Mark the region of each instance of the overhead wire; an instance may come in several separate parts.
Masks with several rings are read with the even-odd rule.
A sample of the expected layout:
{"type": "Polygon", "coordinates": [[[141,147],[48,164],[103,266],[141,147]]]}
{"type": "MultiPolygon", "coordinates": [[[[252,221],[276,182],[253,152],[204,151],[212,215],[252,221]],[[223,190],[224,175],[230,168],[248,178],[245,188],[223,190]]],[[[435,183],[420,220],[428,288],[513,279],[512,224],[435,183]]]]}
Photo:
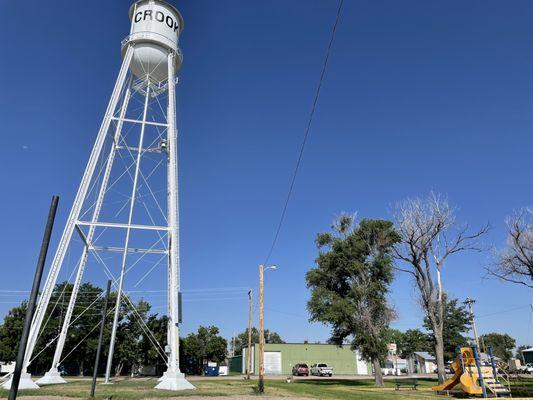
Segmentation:
{"type": "Polygon", "coordinates": [[[295,168],[293,172],[289,188],[282,210],[272,243],[266,257],[264,265],[268,264],[277,242],[285,217],[289,203],[291,198],[295,183],[308,139],[314,117],[327,69],[331,51],[342,12],[344,0],[340,0],[339,3],[335,20],[331,33],[320,77],[316,91],[304,136],[298,156],[295,168]]]}

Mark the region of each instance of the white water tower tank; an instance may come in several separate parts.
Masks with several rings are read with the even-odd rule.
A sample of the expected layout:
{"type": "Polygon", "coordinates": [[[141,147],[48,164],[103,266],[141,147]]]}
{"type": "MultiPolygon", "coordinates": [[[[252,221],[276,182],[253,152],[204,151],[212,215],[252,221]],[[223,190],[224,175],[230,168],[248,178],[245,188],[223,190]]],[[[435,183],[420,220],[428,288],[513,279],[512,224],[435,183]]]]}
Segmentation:
{"type": "Polygon", "coordinates": [[[131,23],[130,35],[123,41],[122,52],[124,56],[127,46],[131,43],[135,45],[134,55],[130,68],[134,75],[140,78],[144,78],[148,75],[151,80],[158,82],[166,80],[168,75],[167,58],[170,50],[176,52],[176,71],[181,66],[182,56],[178,46],[179,35],[183,29],[185,23],[180,13],[175,7],[163,0],[139,0],[132,5],[129,12],[131,23]]]}

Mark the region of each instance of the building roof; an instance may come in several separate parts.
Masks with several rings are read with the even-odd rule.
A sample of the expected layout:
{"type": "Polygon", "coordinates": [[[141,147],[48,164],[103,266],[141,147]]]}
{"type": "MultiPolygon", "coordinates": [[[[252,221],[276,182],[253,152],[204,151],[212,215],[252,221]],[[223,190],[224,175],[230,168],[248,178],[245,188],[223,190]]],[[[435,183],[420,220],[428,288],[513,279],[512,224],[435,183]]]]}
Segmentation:
{"type": "Polygon", "coordinates": [[[414,352],[414,354],[428,361],[435,361],[435,357],[429,353],[427,352],[414,352]]]}

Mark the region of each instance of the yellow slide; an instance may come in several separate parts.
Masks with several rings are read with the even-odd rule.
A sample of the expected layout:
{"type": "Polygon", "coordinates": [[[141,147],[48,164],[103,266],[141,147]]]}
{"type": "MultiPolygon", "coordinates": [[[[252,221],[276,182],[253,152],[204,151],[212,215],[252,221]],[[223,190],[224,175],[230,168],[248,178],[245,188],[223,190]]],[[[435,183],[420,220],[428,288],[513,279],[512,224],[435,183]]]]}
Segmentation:
{"type": "MultiPolygon", "coordinates": [[[[452,363],[452,367],[455,371],[453,377],[442,384],[431,388],[434,391],[447,391],[453,389],[457,384],[461,383],[461,388],[466,394],[478,395],[482,394],[482,388],[478,385],[479,379],[472,348],[464,347],[461,350],[462,364],[460,361],[459,357],[452,363]]],[[[486,367],[482,367],[482,374],[489,374],[492,372],[486,367]]]]}
{"type": "Polygon", "coordinates": [[[463,374],[463,371],[460,364],[457,359],[452,363],[452,367],[455,372],[454,373],[453,377],[445,381],[443,384],[433,387],[432,388],[433,391],[445,391],[453,389],[460,381],[463,374]]]}

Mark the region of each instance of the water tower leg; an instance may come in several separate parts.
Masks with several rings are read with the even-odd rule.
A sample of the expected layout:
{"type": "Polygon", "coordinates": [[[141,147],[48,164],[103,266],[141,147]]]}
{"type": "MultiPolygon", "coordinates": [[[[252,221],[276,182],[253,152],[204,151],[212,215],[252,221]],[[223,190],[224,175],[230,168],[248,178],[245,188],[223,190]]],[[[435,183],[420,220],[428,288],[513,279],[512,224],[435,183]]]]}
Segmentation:
{"type": "MultiPolygon", "coordinates": [[[[110,99],[106,113],[101,126],[81,183],[77,193],[66,225],[63,232],[49,272],[32,322],[26,351],[21,380],[21,389],[23,384],[30,388],[35,389],[39,387],[34,383],[30,384],[31,376],[27,371],[28,367],[32,360],[31,357],[33,353],[49,302],[54,290],[56,282],[60,272],[64,258],[83,205],[92,178],[111,123],[112,114],[118,104],[120,93],[126,80],[133,54],[133,48],[131,45],[127,50],[112,94],[110,99]]],[[[5,385],[10,384],[9,380],[5,385]]]]}
{"type": "MultiPolygon", "coordinates": [[[[79,263],[78,270],[71,295],[54,355],[51,368],[35,383],[42,385],[62,384],[67,383],[61,376],[58,370],[66,339],[77,297],[81,285],[84,272],[88,260],[89,252],[89,246],[93,240],[95,232],[95,226],[90,226],[87,236],[87,242],[83,250],[79,263]]],[[[110,176],[116,153],[116,144],[111,149],[107,158],[106,166],[99,192],[92,215],[91,222],[94,223],[98,221],[105,195],[107,191],[110,176]]],[[[129,103],[131,92],[131,78],[128,84],[128,88],[125,93],[119,119],[114,136],[114,143],[118,143],[122,132],[123,121],[127,107],[129,103]]]]}
{"type": "Polygon", "coordinates": [[[195,387],[185,379],[185,375],[179,370],[179,308],[178,301],[180,267],[179,262],[179,222],[178,187],[177,133],[175,123],[175,89],[174,52],[170,52],[168,56],[168,113],[167,117],[168,125],[167,135],[168,143],[168,186],[169,190],[168,203],[168,216],[170,243],[169,272],[168,276],[169,282],[169,293],[168,300],[169,304],[168,321],[169,326],[167,333],[170,352],[168,360],[168,368],[155,389],[178,391],[176,390],[195,389],[195,387]]]}

